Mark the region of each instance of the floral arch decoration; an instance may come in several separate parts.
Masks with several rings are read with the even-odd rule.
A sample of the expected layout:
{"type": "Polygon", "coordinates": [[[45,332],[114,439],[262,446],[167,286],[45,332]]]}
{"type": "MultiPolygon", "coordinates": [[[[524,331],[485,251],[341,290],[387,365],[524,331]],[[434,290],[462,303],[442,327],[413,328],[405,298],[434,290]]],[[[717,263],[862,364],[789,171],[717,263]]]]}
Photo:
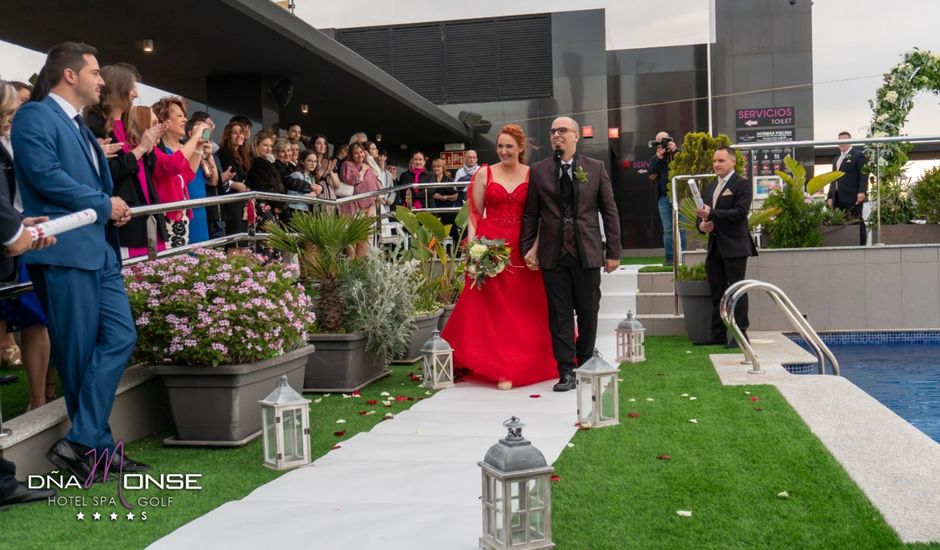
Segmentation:
{"type": "MultiPolygon", "coordinates": [[[[919,91],[927,91],[940,96],[940,55],[915,49],[905,53],[901,62],[884,75],[884,84],[877,90],[875,99],[868,101],[873,111],[873,117],[869,132],[869,137],[883,137],[899,135],[913,106],[913,98],[919,91]]],[[[893,143],[880,146],[877,162],[883,180],[895,180],[902,175],[911,148],[911,144],[893,143]]],[[[876,170],[872,165],[871,170],[876,170]]]]}

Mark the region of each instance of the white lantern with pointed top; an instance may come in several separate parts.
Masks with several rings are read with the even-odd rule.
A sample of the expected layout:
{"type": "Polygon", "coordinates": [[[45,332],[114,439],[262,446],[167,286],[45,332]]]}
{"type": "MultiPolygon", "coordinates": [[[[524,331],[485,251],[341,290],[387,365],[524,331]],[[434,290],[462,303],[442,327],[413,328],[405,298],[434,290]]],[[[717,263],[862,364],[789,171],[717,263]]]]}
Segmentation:
{"type": "Polygon", "coordinates": [[[616,329],[617,349],[617,362],[621,363],[624,362],[635,363],[645,361],[645,329],[642,325],[634,316],[632,310],[628,310],[627,317],[621,321],[616,329]]]}
{"type": "Polygon", "coordinates": [[[580,367],[574,370],[577,382],[577,395],[578,421],[583,428],[594,428],[615,425],[619,424],[619,368],[603,359],[596,348],[593,357],[580,367]]]}
{"type": "Polygon", "coordinates": [[[282,470],[310,464],[309,410],[310,402],[290,386],[286,375],[282,375],[274,391],[261,401],[263,434],[264,465],[274,470],[282,470]]]}
{"type": "Polygon", "coordinates": [[[440,330],[434,330],[431,338],[423,346],[421,350],[422,355],[423,377],[422,386],[433,390],[454,387],[453,350],[448,342],[440,337],[440,330]]]}
{"type": "Polygon", "coordinates": [[[483,494],[482,498],[483,516],[483,532],[479,540],[480,548],[487,550],[522,550],[551,549],[555,547],[551,539],[551,479],[554,469],[548,465],[542,453],[521,435],[524,424],[516,416],[502,423],[508,430],[508,435],[490,448],[482,462],[478,463],[482,470],[483,494]]]}

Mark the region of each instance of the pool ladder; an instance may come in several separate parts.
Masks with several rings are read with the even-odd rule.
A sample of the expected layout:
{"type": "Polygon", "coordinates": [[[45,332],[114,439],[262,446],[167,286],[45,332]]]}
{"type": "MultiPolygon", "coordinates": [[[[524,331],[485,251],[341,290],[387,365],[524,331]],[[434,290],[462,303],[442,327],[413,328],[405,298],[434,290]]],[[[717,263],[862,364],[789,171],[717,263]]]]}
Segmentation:
{"type": "Polygon", "coordinates": [[[838,361],[806,319],[785,293],[778,287],[772,284],[752,279],[746,279],[733,284],[725,292],[720,303],[720,313],[722,320],[744,353],[746,359],[744,364],[751,364],[752,368],[748,372],[752,374],[761,374],[765,372],[761,369],[759,361],[750,344],[735,321],[733,313],[738,301],[751,290],[764,290],[801,335],[815,354],[817,359],[817,374],[826,374],[825,361],[829,359],[832,375],[841,375],[838,361]]]}

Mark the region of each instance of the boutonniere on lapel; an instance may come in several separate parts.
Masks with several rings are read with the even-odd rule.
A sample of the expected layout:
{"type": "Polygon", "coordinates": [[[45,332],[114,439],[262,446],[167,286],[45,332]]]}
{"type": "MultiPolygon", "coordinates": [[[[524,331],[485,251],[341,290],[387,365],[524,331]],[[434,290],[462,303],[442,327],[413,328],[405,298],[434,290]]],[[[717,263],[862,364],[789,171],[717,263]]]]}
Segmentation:
{"type": "Polygon", "coordinates": [[[588,174],[581,166],[577,166],[574,173],[576,179],[579,183],[583,184],[587,183],[588,179],[588,174]]]}

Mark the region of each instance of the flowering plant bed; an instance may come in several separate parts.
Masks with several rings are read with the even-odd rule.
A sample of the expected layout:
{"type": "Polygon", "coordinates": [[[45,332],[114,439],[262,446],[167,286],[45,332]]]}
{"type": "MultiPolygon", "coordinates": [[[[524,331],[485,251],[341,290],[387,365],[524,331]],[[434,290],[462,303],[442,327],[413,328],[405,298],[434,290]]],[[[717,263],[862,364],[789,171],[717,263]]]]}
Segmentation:
{"type": "Polygon", "coordinates": [[[191,255],[177,256],[135,265],[124,270],[128,295],[138,332],[137,360],[151,364],[215,366],[222,364],[245,364],[275,357],[307,344],[308,328],[314,320],[310,299],[296,279],[296,268],[278,263],[265,264],[260,256],[228,255],[204,248],[191,255]]]}

